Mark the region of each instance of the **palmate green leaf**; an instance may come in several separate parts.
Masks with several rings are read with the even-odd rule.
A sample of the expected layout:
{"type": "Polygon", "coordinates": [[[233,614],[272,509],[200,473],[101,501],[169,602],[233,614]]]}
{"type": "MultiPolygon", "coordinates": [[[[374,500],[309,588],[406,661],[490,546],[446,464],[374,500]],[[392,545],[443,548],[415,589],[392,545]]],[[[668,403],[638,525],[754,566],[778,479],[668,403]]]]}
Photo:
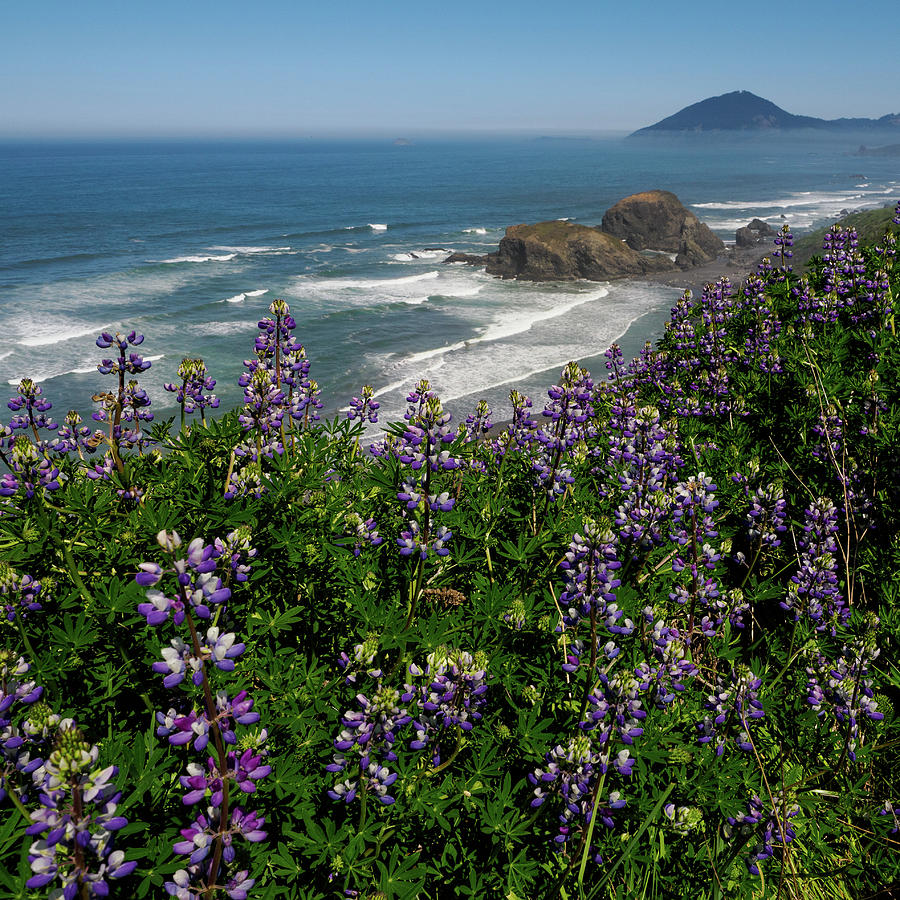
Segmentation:
{"type": "Polygon", "coordinates": [[[419,863],[419,852],[413,852],[401,856],[401,849],[395,844],[391,850],[390,856],[387,862],[378,861],[378,888],[389,898],[397,898],[403,900],[416,897],[424,886],[427,873],[426,867],[419,863]]]}
{"type": "MultiPolygon", "coordinates": [[[[309,869],[307,864],[291,845],[281,843],[267,857],[267,870],[273,874],[283,883],[295,883],[308,877],[309,869]]],[[[324,855],[320,859],[320,863],[325,859],[324,855]]]]}
{"type": "Polygon", "coordinates": [[[308,616],[308,611],[301,607],[295,607],[272,613],[259,610],[253,612],[248,615],[248,636],[259,638],[267,635],[278,636],[281,632],[290,630],[293,626],[305,620],[308,616]]]}

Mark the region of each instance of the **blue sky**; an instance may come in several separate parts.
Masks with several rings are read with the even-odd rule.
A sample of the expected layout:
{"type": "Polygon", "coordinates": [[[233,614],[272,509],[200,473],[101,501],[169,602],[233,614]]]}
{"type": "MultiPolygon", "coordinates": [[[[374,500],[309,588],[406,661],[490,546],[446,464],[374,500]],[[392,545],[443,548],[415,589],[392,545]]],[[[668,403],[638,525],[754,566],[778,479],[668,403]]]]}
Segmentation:
{"type": "Polygon", "coordinates": [[[900,20],[893,0],[761,4],[584,0],[489,0],[436,3],[429,0],[245,2],[107,0],[5,0],[0,11],[0,136],[294,136],[358,133],[412,136],[437,131],[585,132],[638,129],[708,96],[745,88],[792,112],[828,118],[900,112],[900,20]]]}

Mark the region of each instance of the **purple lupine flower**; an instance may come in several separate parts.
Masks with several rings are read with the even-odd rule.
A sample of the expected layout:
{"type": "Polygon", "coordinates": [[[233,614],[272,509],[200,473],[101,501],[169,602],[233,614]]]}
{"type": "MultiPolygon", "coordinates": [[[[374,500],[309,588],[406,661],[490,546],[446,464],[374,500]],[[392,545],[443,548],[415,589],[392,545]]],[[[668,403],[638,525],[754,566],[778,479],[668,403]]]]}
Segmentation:
{"type": "Polygon", "coordinates": [[[89,744],[70,718],[60,721],[54,750],[45,761],[40,807],[31,813],[32,823],[26,830],[27,835],[39,838],[29,848],[29,861],[33,874],[26,883],[27,888],[42,888],[59,879],[64,897],[87,896],[106,896],[109,890],[108,879],[119,879],[132,873],[138,864],[134,861],[126,862],[122,851],[112,851],[112,834],[127,824],[126,818],[116,813],[121,795],[111,781],[118,771],[115,766],[97,768],[98,748],[89,744]]]}
{"type": "Polygon", "coordinates": [[[734,817],[728,817],[723,832],[727,840],[735,834],[739,835],[748,846],[745,864],[750,874],[761,875],[757,864],[774,855],[774,845],[790,843],[795,837],[795,833],[787,821],[799,813],[800,809],[796,803],[784,803],[780,810],[767,810],[758,795],[754,795],[748,803],[747,812],[734,817]]]}
{"type": "Polygon", "coordinates": [[[840,656],[834,661],[829,660],[820,650],[814,649],[807,653],[807,701],[821,719],[829,709],[839,724],[848,726],[846,736],[849,758],[855,762],[861,723],[864,716],[871,722],[881,721],[885,716],[877,708],[878,704],[874,697],[871,679],[867,677],[869,664],[878,657],[880,651],[875,642],[875,634],[878,624],[878,618],[870,613],[867,618],[865,632],[853,642],[842,646],[840,656]]]}
{"type": "Polygon", "coordinates": [[[264,391],[264,382],[270,383],[276,390],[269,400],[280,409],[278,428],[284,436],[286,425],[289,430],[294,422],[298,422],[301,428],[319,419],[318,409],[322,406],[317,384],[309,379],[310,364],[304,348],[292,334],[297,322],[290,314],[290,308],[284,300],[276,299],[270,304],[269,311],[275,318],[264,318],[258,322],[259,331],[255,343],[256,360],[245,361],[249,372],[239,378],[239,384],[246,389],[253,378],[257,377],[257,391],[264,391]],[[282,426],[281,421],[285,414],[289,417],[282,426]],[[265,373],[264,378],[256,373],[265,373]]]}
{"type": "Polygon", "coordinates": [[[30,612],[36,612],[42,610],[40,599],[42,584],[26,574],[20,577],[8,564],[0,561],[0,616],[9,622],[14,622],[18,616],[23,616],[30,612]]]}
{"type": "Polygon", "coordinates": [[[354,541],[352,549],[353,555],[358,558],[361,554],[364,548],[379,546],[384,541],[378,532],[375,520],[370,518],[365,520],[357,513],[351,512],[345,517],[344,524],[345,534],[354,541]]]}
{"type": "Polygon", "coordinates": [[[512,449],[518,452],[527,452],[533,441],[537,423],[531,416],[532,400],[514,389],[509,396],[512,407],[512,420],[502,435],[493,441],[491,446],[495,459],[500,460],[512,449]]]}
{"type": "Polygon", "coordinates": [[[244,405],[238,417],[240,424],[245,431],[254,431],[265,437],[275,434],[281,426],[282,420],[285,414],[285,406],[286,394],[271,379],[270,373],[265,369],[260,367],[255,370],[244,386],[244,405]]]}
{"type": "MultiPolygon", "coordinates": [[[[900,830],[900,806],[895,806],[893,802],[886,800],[878,812],[879,816],[890,816],[892,825],[888,832],[890,834],[897,834],[900,830]]],[[[898,205],[898,214],[900,214],[900,205],[898,205]]]]}
{"type": "Polygon", "coordinates": [[[776,248],[775,257],[779,262],[778,268],[782,274],[789,272],[793,269],[786,261],[792,257],[793,253],[790,248],[793,246],[793,235],[788,224],[785,223],[782,227],[781,232],[775,237],[774,244],[776,248]]]}
{"type": "Polygon", "coordinates": [[[240,471],[232,473],[223,495],[225,499],[232,500],[240,496],[252,497],[259,499],[265,491],[263,484],[261,467],[259,463],[251,463],[244,466],[240,471]]]}
{"type": "Polygon", "coordinates": [[[48,458],[39,454],[38,449],[22,434],[13,439],[9,462],[11,471],[6,473],[0,481],[0,496],[7,497],[22,495],[22,499],[29,501],[36,495],[44,496],[60,489],[61,485],[59,468],[53,465],[48,458]]]}
{"type": "Polygon", "coordinates": [[[552,386],[548,391],[550,401],[542,412],[547,425],[535,429],[533,436],[537,451],[532,461],[532,469],[536,474],[536,486],[544,490],[547,502],[553,502],[564,495],[574,480],[567,462],[587,436],[589,423],[595,416],[593,401],[593,382],[588,371],[571,361],[561,373],[560,384],[552,386]]]}
{"type": "Polygon", "coordinates": [[[839,586],[836,533],[838,529],[838,512],[829,498],[818,498],[805,512],[805,523],[802,537],[798,539],[799,561],[799,570],[791,579],[790,589],[780,606],[793,613],[795,621],[802,616],[808,617],[819,632],[830,626],[833,632],[837,622],[846,623],[850,613],[839,586]]]}
{"type": "Polygon", "coordinates": [[[361,396],[354,396],[350,402],[350,408],[347,413],[347,418],[352,421],[357,419],[362,423],[368,422],[374,425],[378,420],[378,416],[377,412],[380,406],[378,402],[374,400],[374,390],[370,385],[366,385],[362,388],[361,396]]]}
{"type": "Polygon", "coordinates": [[[217,560],[222,559],[230,566],[230,575],[239,583],[248,581],[250,570],[250,563],[256,558],[258,550],[250,546],[251,534],[249,526],[240,526],[230,533],[223,539],[218,538],[214,539],[212,556],[217,560]]]}
{"type": "Polygon", "coordinates": [[[92,454],[102,439],[102,434],[98,437],[92,433],[89,427],[82,425],[82,417],[74,410],[70,410],[66,415],[64,423],[57,431],[57,437],[52,439],[49,446],[56,453],[61,456],[76,451],[83,460],[85,451],[92,454]]]}
{"type": "Polygon", "coordinates": [[[485,400],[480,400],[477,405],[474,413],[467,415],[465,423],[460,430],[465,433],[464,439],[466,443],[483,439],[490,430],[492,426],[491,419],[492,411],[485,400]]]}
{"type": "Polygon", "coordinates": [[[163,660],[153,664],[154,671],[164,675],[164,686],[172,688],[182,683],[190,672],[192,685],[202,688],[202,706],[183,714],[171,707],[166,713],[157,713],[157,734],[174,746],[209,752],[204,765],[191,761],[180,779],[186,806],[203,801],[207,807],[189,828],[181,830],[184,840],[175,844],[174,852],[189,856],[189,866],[164,885],[171,896],[197,898],[222,885],[220,879],[228,876],[235,896],[241,896],[253,883],[245,871],[228,873],[236,858],[232,840],[237,834],[252,842],[265,839],[262,819],[233,805],[230,784],[249,795],[257,790],[257,782],[272,773],[264,745],[268,735],[265,729],[238,737],[237,728],[255,724],[260,718],[246,690],[231,697],[222,689],[214,693],[209,679],[213,670],[232,671],[245,646],[214,623],[202,633],[197,627],[199,619],[210,618],[209,604],[224,603],[231,593],[216,573],[218,566],[241,578],[242,559],[256,555],[249,547],[249,534],[232,532],[225,540],[207,544],[197,537],[184,549],[178,533],[162,531],[156,538],[171,561],[166,567],[152,562],[142,563],[135,579],[146,591],[148,602],[138,606],[150,625],[163,625],[172,613],[173,625],[187,624],[189,635],[176,634],[162,651],[163,660]],[[165,576],[175,581],[174,600],[155,587],[165,576]]]}
{"type": "MultiPolygon", "coordinates": [[[[677,583],[669,598],[680,604],[689,604],[687,640],[691,641],[693,634],[695,613],[716,605],[719,594],[717,581],[706,573],[714,572],[721,555],[704,540],[718,536],[711,513],[719,506],[714,494],[718,487],[702,472],[675,485],[672,518],[675,529],[670,538],[678,545],[672,564],[672,572],[685,574],[685,583],[677,583]]],[[[714,633],[722,617],[707,617],[702,624],[703,633],[710,637],[714,633]]]]}
{"type": "Polygon", "coordinates": [[[384,764],[395,762],[398,758],[394,748],[401,731],[413,719],[408,710],[401,705],[401,692],[396,689],[382,684],[380,669],[377,674],[375,688],[367,695],[360,693],[356,696],[357,710],[347,710],[341,718],[342,730],[333,743],[336,752],[326,770],[333,773],[349,772],[352,778],[337,782],[327,793],[333,800],[352,803],[361,789],[374,793],[382,804],[391,805],[395,799],[387,792],[398,776],[384,764]]]}
{"type": "Polygon", "coordinates": [[[698,669],[687,657],[688,646],[677,628],[667,626],[663,620],[655,617],[652,610],[648,608],[644,613],[645,622],[652,623],[652,631],[647,635],[653,660],[641,662],[635,670],[635,676],[641,691],[649,694],[658,709],[663,709],[670,705],[678,693],[686,689],[686,681],[697,674],[698,669]]]}
{"type": "Polygon", "coordinates": [[[750,497],[750,507],[746,519],[749,538],[752,544],[772,549],[777,548],[782,543],[778,535],[785,532],[786,506],[782,486],[777,483],[770,483],[764,487],[759,487],[750,497]]]}
{"type": "Polygon", "coordinates": [[[216,381],[210,377],[202,359],[195,359],[185,358],[179,367],[178,374],[182,380],[181,384],[173,383],[164,384],[165,390],[176,394],[175,401],[181,408],[181,419],[183,428],[185,416],[191,414],[199,409],[201,414],[201,422],[205,425],[205,412],[207,408],[219,408],[219,399],[211,392],[215,386],[216,381]]]}
{"type": "Polygon", "coordinates": [[[634,410],[624,405],[619,416],[614,409],[608,422],[611,430],[608,468],[615,480],[607,492],[618,504],[615,515],[615,523],[620,541],[635,552],[644,552],[661,543],[672,503],[670,484],[682,462],[678,454],[675,433],[661,424],[659,410],[651,405],[634,410]]]}
{"type": "Polygon", "coordinates": [[[353,685],[357,683],[357,678],[360,670],[364,671],[369,677],[377,679],[381,678],[383,674],[381,669],[372,665],[379,647],[380,635],[375,632],[370,632],[363,642],[354,645],[352,661],[346,652],[342,652],[338,661],[338,666],[344,674],[344,680],[346,685],[353,685]]]}
{"type": "MultiPolygon", "coordinates": [[[[569,740],[567,746],[558,745],[545,754],[545,766],[527,774],[528,781],[535,786],[532,808],[540,807],[551,797],[558,796],[560,806],[559,819],[560,825],[551,846],[557,852],[564,852],[568,841],[583,835],[594,814],[609,830],[615,827],[615,811],[623,808],[626,804],[619,790],[609,791],[605,800],[600,800],[595,810],[592,801],[597,780],[606,776],[614,768],[623,777],[628,777],[631,768],[626,764],[627,752],[617,757],[614,764],[610,758],[610,751],[606,745],[598,745],[586,734],[569,740]]],[[[603,862],[597,848],[591,847],[591,857],[596,862],[603,862]]]]}
{"type": "Polygon", "coordinates": [[[414,678],[425,677],[425,683],[420,685],[407,685],[403,700],[417,699],[420,707],[413,724],[417,736],[410,746],[418,750],[430,745],[433,765],[438,765],[441,759],[442,747],[448,736],[447,732],[457,730],[468,732],[481,717],[480,709],[486,701],[488,675],[483,654],[440,647],[427,656],[425,668],[412,663],[408,673],[414,678]]]}
{"type": "Polygon", "coordinates": [[[149,412],[150,398],[134,379],[126,382],[126,374],[138,375],[152,367],[150,361],[137,354],[128,350],[129,346],[137,346],[143,343],[144,337],[132,331],[125,335],[103,332],[95,343],[103,350],[113,346],[120,352],[116,360],[104,359],[97,367],[101,374],[116,375],[118,383],[117,390],[112,392],[102,392],[94,396],[94,400],[100,404],[100,409],[91,416],[95,421],[108,423],[108,434],[103,436],[108,443],[113,462],[120,475],[125,471],[119,451],[123,447],[137,447],[140,451],[150,441],[141,430],[141,423],[152,421],[154,415],[149,412]]]}
{"type": "Polygon", "coordinates": [[[31,379],[23,378],[17,387],[17,396],[10,399],[7,405],[10,410],[17,413],[24,410],[21,414],[12,417],[9,426],[12,431],[19,429],[30,429],[36,442],[41,445],[40,429],[53,430],[58,427],[45,413],[52,408],[52,403],[44,397],[42,388],[31,379]]]}
{"type": "Polygon", "coordinates": [[[38,702],[44,690],[33,681],[22,679],[30,671],[30,664],[10,651],[0,649],[0,804],[10,791],[21,799],[29,793],[31,782],[42,775],[43,760],[33,752],[40,752],[41,724],[51,722],[47,716],[33,715],[34,725],[27,720],[20,727],[13,725],[16,704],[32,705],[38,702]]]}
{"type": "Polygon", "coordinates": [[[748,727],[765,715],[762,704],[758,698],[758,691],[763,683],[747,666],[739,665],[726,674],[717,675],[714,692],[707,697],[702,706],[711,712],[696,724],[699,745],[715,742],[715,754],[720,757],[725,752],[726,744],[730,739],[738,749],[749,752],[753,749],[748,727]]]}
{"type": "Polygon", "coordinates": [[[565,587],[560,596],[560,604],[563,610],[563,624],[568,640],[568,654],[562,669],[569,673],[576,672],[585,656],[585,640],[590,641],[578,630],[583,623],[590,625],[590,634],[595,636],[596,642],[592,648],[588,645],[587,660],[594,660],[598,672],[589,672],[587,678],[592,679],[603,670],[603,665],[619,654],[619,649],[609,635],[629,635],[634,627],[632,620],[626,618],[616,602],[615,591],[621,584],[616,574],[622,564],[617,557],[617,538],[607,524],[588,521],[583,526],[584,535],[575,533],[560,565],[565,575],[565,587]]]}
{"type": "Polygon", "coordinates": [[[454,503],[447,491],[440,491],[440,483],[443,472],[459,469],[460,463],[444,446],[453,443],[457,436],[450,430],[451,415],[444,411],[439,399],[428,388],[428,381],[422,381],[408,397],[410,404],[406,416],[408,421],[401,440],[392,446],[390,452],[408,469],[403,475],[404,479],[397,497],[404,507],[403,514],[407,525],[395,541],[402,556],[417,556],[421,562],[432,556],[447,556],[449,552],[447,545],[453,533],[437,521],[439,514],[451,510],[454,503]]]}
{"type": "Polygon", "coordinates": [[[643,728],[640,723],[646,718],[646,712],[642,707],[640,696],[642,692],[642,684],[630,671],[620,670],[610,677],[603,672],[599,677],[598,689],[588,697],[592,709],[588,711],[587,717],[579,726],[585,731],[598,730],[597,741],[603,745],[612,745],[612,741],[616,738],[624,744],[629,746],[633,744],[634,738],[643,734],[643,728]]]}

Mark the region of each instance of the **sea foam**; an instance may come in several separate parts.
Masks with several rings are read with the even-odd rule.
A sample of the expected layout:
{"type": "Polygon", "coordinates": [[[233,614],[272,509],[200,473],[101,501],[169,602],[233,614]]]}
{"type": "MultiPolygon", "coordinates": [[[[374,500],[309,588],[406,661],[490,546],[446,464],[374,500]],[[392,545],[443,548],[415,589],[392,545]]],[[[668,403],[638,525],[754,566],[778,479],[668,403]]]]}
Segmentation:
{"type": "Polygon", "coordinates": [[[271,246],[217,246],[210,249],[217,251],[223,251],[234,254],[243,254],[250,255],[264,253],[283,253],[292,251],[292,247],[288,246],[273,247],[271,246]]]}
{"type": "Polygon", "coordinates": [[[207,262],[221,262],[233,260],[237,256],[236,252],[220,255],[197,255],[176,257],[162,260],[159,262],[162,264],[202,263],[207,262]]]}
{"type": "Polygon", "coordinates": [[[45,333],[21,339],[18,343],[23,346],[34,347],[47,346],[90,335],[98,335],[108,327],[107,324],[93,326],[76,326],[49,334],[45,333]]]}

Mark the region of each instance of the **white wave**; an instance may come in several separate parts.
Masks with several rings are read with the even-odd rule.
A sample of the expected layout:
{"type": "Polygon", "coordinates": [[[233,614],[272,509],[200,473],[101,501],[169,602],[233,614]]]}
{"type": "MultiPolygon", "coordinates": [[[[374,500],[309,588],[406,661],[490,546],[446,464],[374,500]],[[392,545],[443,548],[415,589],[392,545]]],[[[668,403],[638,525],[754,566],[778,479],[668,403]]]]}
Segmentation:
{"type": "Polygon", "coordinates": [[[218,303],[242,303],[246,298],[260,296],[268,293],[268,289],[261,289],[258,290],[243,292],[228,298],[218,301],[218,303]]]}
{"type": "Polygon", "coordinates": [[[236,254],[247,254],[249,255],[263,253],[281,253],[288,252],[293,249],[289,246],[274,247],[270,246],[217,246],[210,248],[211,250],[220,251],[236,254]]]}
{"type": "Polygon", "coordinates": [[[405,378],[404,379],[390,383],[379,389],[373,392],[373,397],[379,397],[399,390],[408,384],[412,387],[413,382],[411,382],[405,378]]]}
{"type": "Polygon", "coordinates": [[[12,355],[14,351],[10,350],[0,356],[0,360],[6,359],[7,358],[12,355]]]}
{"type": "Polygon", "coordinates": [[[442,258],[455,251],[451,249],[442,249],[422,250],[411,251],[404,253],[392,254],[391,259],[400,262],[429,261],[442,258]]]}
{"type": "Polygon", "coordinates": [[[23,376],[7,380],[7,384],[14,386],[18,386],[23,377],[29,377],[35,383],[42,383],[55,378],[70,375],[88,374],[97,372],[97,366],[95,365],[89,368],[78,368],[56,373],[49,373],[34,375],[23,376]]]}
{"type": "Polygon", "coordinates": [[[529,331],[535,324],[559,317],[584,304],[606,297],[609,292],[608,288],[603,288],[599,291],[577,294],[574,299],[545,310],[533,311],[529,314],[518,314],[505,318],[488,326],[481,335],[440,347],[434,348],[409,355],[403,359],[403,363],[414,365],[456,351],[473,347],[479,344],[499,341],[529,331]]]}
{"type": "MultiPolygon", "coordinates": [[[[570,359],[586,361],[599,355],[644,315],[656,310],[661,318],[671,304],[670,289],[655,284],[610,285],[608,301],[593,305],[585,303],[545,322],[529,334],[487,342],[476,339],[457,342],[455,346],[403,357],[385,356],[378,363],[382,377],[371,380],[381,401],[385,421],[399,418],[404,410],[402,388],[408,388],[421,378],[427,378],[446,405],[468,398],[473,402],[484,398],[493,408],[496,421],[509,417],[507,393],[511,384],[534,397],[536,410],[540,408],[542,394],[549,385],[556,382],[559,372],[570,359]]],[[[547,303],[547,295],[521,285],[508,291],[516,298],[518,308],[532,306],[530,313],[548,314],[550,310],[534,309],[533,304],[547,303]]],[[[580,297],[566,290],[567,302],[561,305],[559,293],[551,299],[559,306],[571,306],[574,301],[598,296],[598,291],[580,291],[580,297]]],[[[593,360],[599,371],[598,377],[603,378],[602,360],[593,360]]]]}
{"type": "Polygon", "coordinates": [[[32,337],[23,338],[18,343],[23,346],[31,347],[46,346],[89,335],[98,335],[108,327],[106,324],[95,326],[80,326],[49,334],[42,334],[32,337]]]}
{"type": "Polygon", "coordinates": [[[487,229],[483,227],[475,227],[471,228],[464,228],[463,233],[471,234],[486,235],[487,233],[487,229]]]}
{"type": "MultiPolygon", "coordinates": [[[[17,377],[18,378],[8,379],[7,383],[14,386],[18,385],[23,377],[28,377],[36,383],[41,383],[53,379],[70,375],[78,375],[95,373],[99,372],[95,363],[89,367],[68,369],[60,372],[43,372],[36,375],[30,374],[17,377]]],[[[156,355],[142,357],[145,361],[154,362],[164,358],[166,354],[159,354],[156,355]]]]}
{"type": "Polygon", "coordinates": [[[530,330],[535,324],[559,317],[582,305],[608,296],[610,288],[604,287],[598,291],[576,295],[575,299],[543,311],[534,313],[529,316],[518,315],[490,326],[483,335],[471,342],[494,341],[513,336],[530,330]]]}
{"type": "MultiPolygon", "coordinates": [[[[529,319],[544,319],[543,324],[530,333],[488,342],[484,338],[499,335],[499,329],[449,346],[401,357],[385,356],[379,361],[382,377],[371,380],[381,401],[385,422],[402,416],[404,394],[393,393],[413,385],[419,378],[427,378],[446,405],[466,398],[487,400],[497,421],[509,416],[507,391],[510,384],[535,397],[535,407],[539,410],[541,393],[557,379],[559,371],[570,360],[586,361],[603,353],[609,344],[617,340],[642,316],[655,311],[662,319],[671,303],[669,287],[635,282],[627,285],[615,284],[601,291],[560,292],[553,296],[554,309],[535,309],[533,304],[546,304],[547,294],[521,285],[508,288],[518,307],[526,309],[529,319]],[[588,300],[608,295],[610,300],[593,305],[588,300]],[[552,313],[564,308],[565,312],[551,317],[552,313]]],[[[603,378],[602,360],[593,360],[599,371],[597,378],[603,378]]]]}
{"type": "Polygon", "coordinates": [[[378,232],[383,232],[388,230],[388,225],[386,224],[369,223],[368,227],[373,231],[378,232]]]}
{"type": "Polygon", "coordinates": [[[396,286],[400,286],[438,279],[441,274],[437,271],[423,273],[391,279],[320,279],[310,286],[318,290],[334,291],[350,289],[390,290],[396,286]]]}
{"type": "Polygon", "coordinates": [[[235,258],[238,253],[234,252],[223,255],[198,255],[177,257],[159,261],[162,264],[199,263],[217,261],[229,261],[235,258]]]}
{"type": "MultiPolygon", "coordinates": [[[[836,205],[841,205],[864,202],[875,194],[882,192],[880,188],[876,190],[856,192],[847,191],[833,192],[795,192],[784,197],[729,201],[715,201],[690,204],[696,209],[721,210],[777,210],[796,207],[830,208],[836,205]]],[[[870,204],[875,199],[869,199],[870,204]]]]}

